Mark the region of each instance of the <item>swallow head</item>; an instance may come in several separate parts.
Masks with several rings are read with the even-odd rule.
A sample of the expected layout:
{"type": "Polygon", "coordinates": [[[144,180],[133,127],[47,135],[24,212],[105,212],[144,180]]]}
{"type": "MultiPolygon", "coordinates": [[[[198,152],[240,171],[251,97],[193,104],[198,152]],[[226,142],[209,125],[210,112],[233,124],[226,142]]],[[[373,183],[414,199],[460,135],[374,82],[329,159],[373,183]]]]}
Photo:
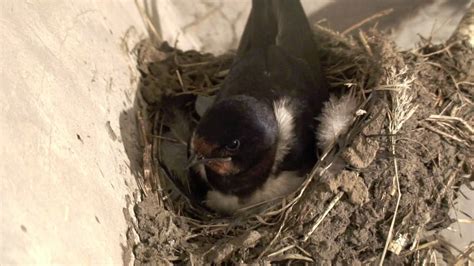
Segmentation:
{"type": "Polygon", "coordinates": [[[221,187],[224,183],[228,186],[236,185],[236,177],[243,176],[252,169],[252,172],[270,169],[275,155],[275,148],[278,136],[278,126],[271,105],[267,104],[249,96],[234,96],[217,102],[204,114],[193,134],[190,143],[190,159],[189,166],[203,165],[207,173],[217,178],[209,178],[208,181],[212,187],[221,187]]]}

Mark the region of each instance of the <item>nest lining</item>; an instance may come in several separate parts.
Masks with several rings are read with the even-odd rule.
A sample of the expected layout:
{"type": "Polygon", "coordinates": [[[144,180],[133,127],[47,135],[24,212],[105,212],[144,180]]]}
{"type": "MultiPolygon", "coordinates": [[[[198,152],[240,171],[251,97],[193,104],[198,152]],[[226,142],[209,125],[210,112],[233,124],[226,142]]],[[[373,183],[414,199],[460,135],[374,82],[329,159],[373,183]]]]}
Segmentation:
{"type": "Polygon", "coordinates": [[[139,181],[144,199],[135,208],[138,224],[137,231],[141,242],[134,247],[137,264],[158,263],[253,263],[258,262],[375,263],[383,259],[392,263],[413,263],[428,257],[434,250],[443,251],[446,260],[455,258],[447,252],[442,238],[426,232],[445,228],[452,223],[447,213],[456,201],[457,187],[467,181],[466,175],[471,174],[472,160],[469,156],[473,139],[471,110],[472,106],[472,51],[459,44],[433,45],[425,40],[418,49],[407,52],[398,52],[392,43],[378,32],[360,33],[357,38],[347,37],[318,25],[315,30],[315,37],[321,46],[322,64],[333,92],[352,92],[361,101],[351,129],[328,149],[324,152],[300,189],[288,197],[264,204],[257,211],[241,213],[235,217],[222,217],[190,204],[184,174],[169,169],[166,164],[181,157],[164,148],[168,145],[186,146],[186,137],[199,119],[194,107],[197,95],[214,95],[227,74],[233,55],[214,56],[193,51],[180,51],[163,44],[158,50],[149,42],[143,42],[137,47],[139,68],[142,75],[140,92],[145,104],[138,114],[142,135],[144,175],[139,181]]]}

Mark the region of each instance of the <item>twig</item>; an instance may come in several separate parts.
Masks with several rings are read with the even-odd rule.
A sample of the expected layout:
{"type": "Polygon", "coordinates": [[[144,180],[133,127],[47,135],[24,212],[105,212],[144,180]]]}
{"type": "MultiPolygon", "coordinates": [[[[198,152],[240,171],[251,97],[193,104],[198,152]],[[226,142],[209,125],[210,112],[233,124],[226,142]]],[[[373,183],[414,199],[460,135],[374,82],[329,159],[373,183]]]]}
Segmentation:
{"type": "Polygon", "coordinates": [[[270,257],[278,255],[295,247],[294,243],[293,245],[290,245],[279,250],[272,253],[267,256],[268,257],[270,257]]]}
{"type": "Polygon", "coordinates": [[[168,141],[175,143],[177,143],[186,145],[188,144],[184,143],[181,141],[180,140],[168,137],[161,136],[157,135],[152,135],[153,138],[156,138],[168,141]]]}
{"type": "Polygon", "coordinates": [[[314,260],[311,258],[298,254],[286,254],[272,259],[272,261],[277,261],[294,260],[302,260],[307,262],[314,263],[314,260]]]}
{"type": "Polygon", "coordinates": [[[301,247],[297,245],[295,247],[302,253],[307,256],[310,257],[312,256],[309,252],[305,250],[301,247]]]}
{"type": "Polygon", "coordinates": [[[448,176],[446,184],[445,183],[443,187],[438,193],[438,195],[436,201],[437,202],[439,203],[444,196],[447,190],[451,188],[454,181],[457,176],[457,171],[450,171],[448,176]]]}
{"type": "Polygon", "coordinates": [[[310,230],[305,236],[303,239],[304,242],[306,242],[309,238],[319,226],[324,219],[328,214],[334,207],[339,200],[340,200],[344,193],[344,192],[341,191],[335,196],[328,206],[323,214],[317,219],[315,223],[310,230]]]}
{"type": "Polygon", "coordinates": [[[468,129],[470,134],[474,134],[474,130],[466,121],[461,118],[452,116],[436,115],[430,115],[427,120],[441,120],[456,121],[460,123],[466,127],[466,129],[468,129]]]}
{"type": "Polygon", "coordinates": [[[367,38],[364,33],[363,31],[359,31],[359,36],[363,45],[367,52],[370,57],[373,57],[373,54],[372,49],[371,49],[369,44],[368,43],[367,38]]]}
{"type": "MultiPolygon", "coordinates": [[[[474,251],[474,242],[471,242],[467,247],[464,252],[462,252],[458,255],[456,256],[454,264],[456,266],[461,265],[465,265],[466,262],[469,261],[474,261],[470,258],[474,251]]],[[[468,266],[470,263],[468,262],[468,266]]]]}
{"type": "Polygon", "coordinates": [[[444,132],[435,128],[425,124],[425,125],[422,126],[442,136],[460,143],[461,144],[468,146],[468,145],[464,140],[460,139],[457,137],[450,134],[444,132]]]}
{"type": "Polygon", "coordinates": [[[416,249],[407,251],[399,255],[402,256],[408,256],[418,251],[425,249],[430,248],[440,243],[438,239],[435,240],[431,241],[418,246],[416,249]]]}
{"type": "Polygon", "coordinates": [[[146,127],[146,123],[144,119],[141,111],[137,111],[136,116],[138,121],[139,127],[139,134],[142,138],[142,144],[144,145],[143,156],[143,192],[146,197],[153,189],[153,185],[152,174],[153,174],[152,167],[151,145],[149,142],[147,135],[148,132],[146,127]],[[147,182],[148,184],[150,187],[147,186],[147,182]]]}
{"type": "Polygon", "coordinates": [[[184,91],[185,90],[183,81],[180,73],[178,69],[176,69],[176,74],[178,78],[178,80],[182,90],[184,91]]]}
{"type": "MultiPolygon", "coordinates": [[[[395,173],[394,178],[397,190],[397,199],[393,216],[388,234],[384,249],[379,263],[379,266],[383,266],[383,264],[389,245],[393,238],[393,233],[396,219],[400,203],[401,197],[400,182],[399,184],[398,167],[397,158],[393,157],[394,169],[395,173]]],[[[395,142],[393,136],[392,139],[392,154],[395,156],[395,142]]]]}
{"type": "Polygon", "coordinates": [[[159,43],[161,43],[163,39],[162,40],[162,35],[158,31],[155,26],[151,19],[147,13],[141,5],[140,5],[138,0],[135,0],[135,4],[137,7],[141,16],[145,23],[150,28],[156,39],[155,40],[159,43]]]}
{"type": "Polygon", "coordinates": [[[422,54],[422,57],[430,57],[430,56],[442,53],[446,51],[450,51],[448,50],[453,46],[458,44],[462,42],[458,41],[455,41],[457,42],[453,42],[448,45],[447,44],[444,48],[434,52],[426,54],[422,54]]]}
{"type": "Polygon", "coordinates": [[[342,35],[344,35],[366,24],[371,21],[387,15],[388,15],[393,12],[394,9],[393,8],[389,8],[379,12],[359,22],[353,25],[347,29],[342,32],[342,35]]]}
{"type": "Polygon", "coordinates": [[[474,224],[474,219],[463,219],[461,218],[456,220],[458,221],[456,222],[461,223],[470,224],[474,224]]]}
{"type": "Polygon", "coordinates": [[[176,65],[183,68],[199,66],[207,65],[213,63],[215,62],[213,61],[208,61],[193,63],[186,64],[182,64],[177,61],[176,60],[176,65]]]}

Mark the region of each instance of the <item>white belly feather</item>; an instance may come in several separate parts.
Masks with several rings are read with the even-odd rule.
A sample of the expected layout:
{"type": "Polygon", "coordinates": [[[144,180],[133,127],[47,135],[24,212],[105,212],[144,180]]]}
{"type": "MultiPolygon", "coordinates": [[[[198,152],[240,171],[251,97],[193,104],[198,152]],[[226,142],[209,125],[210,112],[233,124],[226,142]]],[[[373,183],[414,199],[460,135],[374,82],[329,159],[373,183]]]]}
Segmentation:
{"type": "Polygon", "coordinates": [[[250,197],[239,201],[238,196],[225,194],[215,190],[212,190],[207,193],[206,205],[211,208],[219,212],[228,213],[232,213],[240,209],[248,207],[266,201],[283,197],[297,190],[304,180],[304,178],[297,175],[297,173],[292,171],[282,171],[277,177],[273,176],[270,176],[261,189],[254,192],[250,197]]]}

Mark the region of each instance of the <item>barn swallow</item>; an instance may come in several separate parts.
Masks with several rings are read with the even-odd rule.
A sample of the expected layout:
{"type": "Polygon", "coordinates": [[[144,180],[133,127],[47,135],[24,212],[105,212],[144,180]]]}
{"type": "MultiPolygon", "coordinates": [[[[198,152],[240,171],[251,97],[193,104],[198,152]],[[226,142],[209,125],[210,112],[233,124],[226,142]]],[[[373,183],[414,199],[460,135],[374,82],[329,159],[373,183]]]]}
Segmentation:
{"type": "Polygon", "coordinates": [[[239,209],[269,200],[284,196],[296,190],[301,185],[304,176],[312,167],[316,161],[317,147],[315,137],[316,117],[329,97],[326,83],[322,75],[317,48],[309,23],[300,2],[293,0],[253,0],[251,12],[244,30],[234,61],[213,105],[205,112],[193,133],[189,143],[189,155],[190,181],[192,193],[208,207],[219,212],[230,214],[239,209]]]}

